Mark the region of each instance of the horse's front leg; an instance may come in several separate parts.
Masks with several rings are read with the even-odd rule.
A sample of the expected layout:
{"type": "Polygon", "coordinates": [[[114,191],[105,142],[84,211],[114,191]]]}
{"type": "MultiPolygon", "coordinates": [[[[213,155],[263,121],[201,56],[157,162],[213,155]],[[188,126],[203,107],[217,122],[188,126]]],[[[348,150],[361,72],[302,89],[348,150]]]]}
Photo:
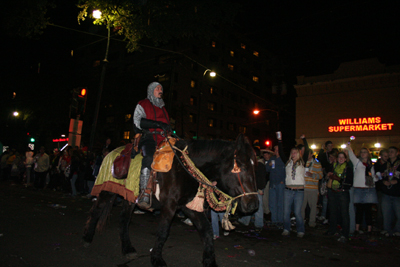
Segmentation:
{"type": "Polygon", "coordinates": [[[185,207],[181,208],[184,212],[191,220],[197,229],[204,246],[203,255],[203,267],[216,267],[217,265],[215,258],[215,254],[213,236],[212,228],[210,223],[205,213],[206,212],[197,212],[189,209],[185,207]]]}
{"type": "Polygon", "coordinates": [[[176,203],[173,199],[169,199],[165,201],[163,206],[161,210],[161,217],[158,228],[156,241],[151,253],[151,262],[152,266],[156,266],[159,267],[163,266],[167,266],[165,262],[162,257],[162,250],[165,243],[169,235],[171,223],[176,211],[176,203]]]}
{"type": "Polygon", "coordinates": [[[134,208],[136,204],[132,203],[130,204],[128,200],[123,200],[123,206],[122,210],[120,214],[120,228],[119,232],[122,248],[122,254],[126,256],[126,258],[130,259],[134,259],[137,258],[137,253],[134,247],[132,246],[129,235],[129,226],[132,213],[134,208]]]}

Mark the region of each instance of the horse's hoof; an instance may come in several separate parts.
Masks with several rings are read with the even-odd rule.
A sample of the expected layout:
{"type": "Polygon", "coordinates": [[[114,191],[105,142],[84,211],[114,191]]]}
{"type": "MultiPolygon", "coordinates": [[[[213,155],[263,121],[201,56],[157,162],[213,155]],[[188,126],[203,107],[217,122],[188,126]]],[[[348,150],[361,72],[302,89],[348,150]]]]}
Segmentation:
{"type": "Polygon", "coordinates": [[[138,256],[137,252],[130,252],[132,253],[128,253],[124,256],[129,260],[133,260],[138,258],[138,256]]]}

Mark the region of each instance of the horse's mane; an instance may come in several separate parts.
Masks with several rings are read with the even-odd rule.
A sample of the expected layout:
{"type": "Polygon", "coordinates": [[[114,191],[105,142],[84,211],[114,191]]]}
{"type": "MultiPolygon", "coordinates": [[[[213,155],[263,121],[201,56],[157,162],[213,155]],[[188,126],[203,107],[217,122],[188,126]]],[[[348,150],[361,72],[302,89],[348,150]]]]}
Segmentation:
{"type": "Polygon", "coordinates": [[[228,157],[229,153],[233,155],[234,151],[234,142],[232,142],[221,140],[179,140],[176,144],[177,147],[181,149],[188,147],[187,149],[189,153],[189,157],[193,160],[197,161],[199,159],[203,159],[200,161],[213,161],[224,157],[228,157]]]}
{"type": "MultiPolygon", "coordinates": [[[[233,167],[235,151],[236,147],[235,142],[220,140],[180,140],[174,145],[180,149],[183,149],[187,146],[190,158],[203,173],[212,180],[218,179],[222,174],[230,171],[233,167]]],[[[245,158],[240,158],[240,155],[236,158],[238,163],[244,162],[253,156],[254,152],[249,144],[245,144],[245,147],[241,147],[246,152],[245,158]]]]}

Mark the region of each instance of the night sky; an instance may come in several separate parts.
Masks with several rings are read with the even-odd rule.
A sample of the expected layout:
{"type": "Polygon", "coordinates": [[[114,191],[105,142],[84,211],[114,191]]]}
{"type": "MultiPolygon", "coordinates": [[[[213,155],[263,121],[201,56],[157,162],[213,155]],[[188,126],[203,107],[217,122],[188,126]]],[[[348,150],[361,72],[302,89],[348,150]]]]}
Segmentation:
{"type": "MultiPolygon", "coordinates": [[[[400,17],[397,13],[396,1],[377,1],[373,0],[357,1],[296,1],[280,0],[254,1],[232,0],[242,5],[234,23],[249,38],[279,57],[284,64],[286,76],[295,84],[297,75],[317,75],[331,73],[336,70],[341,62],[376,57],[383,63],[390,65],[400,64],[400,46],[398,41],[400,32],[400,17]]],[[[8,112],[16,107],[40,107],[33,117],[40,118],[49,118],[49,127],[53,126],[58,117],[68,116],[66,109],[53,113],[48,111],[64,105],[68,106],[70,88],[77,86],[70,78],[74,73],[74,59],[70,54],[71,50],[77,51],[82,47],[87,45],[84,34],[48,25],[43,34],[32,39],[23,39],[5,35],[2,53],[0,103],[1,121],[2,125],[14,123],[8,112]],[[11,99],[12,91],[17,91],[17,99],[11,99]]],[[[96,32],[100,26],[79,26],[76,19],[78,12],[72,1],[55,0],[57,7],[49,12],[52,23],[69,28],[96,32]]],[[[0,138],[5,135],[6,129],[2,127],[0,138]]]]}
{"type": "Polygon", "coordinates": [[[400,36],[400,18],[396,1],[384,1],[367,0],[345,1],[341,0],[331,1],[306,1],[272,0],[267,1],[259,1],[259,5],[245,4],[246,8],[239,19],[246,23],[247,35],[254,40],[266,46],[264,47],[279,56],[284,61],[288,75],[315,75],[331,73],[339,66],[340,62],[376,57],[384,64],[400,64],[400,48],[398,40],[400,36]],[[259,12],[252,12],[255,8],[259,12]]]}

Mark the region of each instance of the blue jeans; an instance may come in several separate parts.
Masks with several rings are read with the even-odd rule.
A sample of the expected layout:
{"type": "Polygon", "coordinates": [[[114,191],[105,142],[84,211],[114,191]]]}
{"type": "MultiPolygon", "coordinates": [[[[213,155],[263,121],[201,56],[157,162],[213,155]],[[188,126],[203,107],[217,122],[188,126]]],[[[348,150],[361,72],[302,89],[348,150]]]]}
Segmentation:
{"type": "Polygon", "coordinates": [[[215,211],[211,209],[211,221],[212,225],[213,233],[215,236],[219,236],[219,219],[222,222],[223,217],[225,212],[215,212],[215,211]]]}
{"type": "Polygon", "coordinates": [[[292,205],[294,205],[294,213],[296,220],[296,229],[298,233],[302,232],[303,233],[305,232],[304,221],[301,214],[301,210],[304,197],[304,191],[294,190],[285,189],[284,192],[284,230],[286,230],[290,231],[291,227],[291,217],[292,205]]]}
{"type": "MultiPolygon", "coordinates": [[[[259,203],[259,207],[257,211],[254,213],[255,219],[254,226],[257,228],[261,228],[264,226],[263,215],[263,203],[262,198],[263,200],[263,195],[258,194],[259,203]]],[[[252,215],[247,215],[249,216],[244,216],[239,219],[239,223],[240,222],[245,225],[249,225],[252,215]]]]}
{"type": "Polygon", "coordinates": [[[277,223],[283,223],[283,210],[284,194],[285,184],[278,184],[276,185],[270,184],[269,195],[269,207],[271,214],[271,222],[276,224],[277,223]]]}
{"type": "Polygon", "coordinates": [[[327,195],[323,195],[322,198],[322,210],[321,215],[322,217],[327,218],[327,213],[328,203],[328,199],[327,195]]]}
{"type": "Polygon", "coordinates": [[[388,232],[391,236],[394,232],[400,232],[400,197],[396,197],[387,195],[386,194],[382,194],[382,204],[383,222],[384,230],[388,232]],[[393,218],[394,220],[394,214],[397,219],[396,223],[394,228],[392,228],[393,218]]]}
{"type": "Polygon", "coordinates": [[[71,179],[70,181],[71,185],[72,192],[72,196],[76,196],[77,194],[77,190],[75,184],[78,178],[78,175],[76,174],[74,174],[71,179]]]}
{"type": "Polygon", "coordinates": [[[354,187],[350,187],[352,188],[349,190],[350,197],[349,212],[350,219],[349,226],[349,231],[352,235],[355,231],[355,227],[356,223],[355,219],[356,215],[355,217],[354,197],[354,187]]]}
{"type": "Polygon", "coordinates": [[[341,218],[342,235],[349,238],[350,226],[350,218],[349,209],[350,199],[350,195],[349,191],[344,191],[338,192],[331,190],[333,189],[328,189],[328,203],[330,212],[329,223],[329,227],[328,232],[332,234],[336,234],[339,218],[341,218]]]}

